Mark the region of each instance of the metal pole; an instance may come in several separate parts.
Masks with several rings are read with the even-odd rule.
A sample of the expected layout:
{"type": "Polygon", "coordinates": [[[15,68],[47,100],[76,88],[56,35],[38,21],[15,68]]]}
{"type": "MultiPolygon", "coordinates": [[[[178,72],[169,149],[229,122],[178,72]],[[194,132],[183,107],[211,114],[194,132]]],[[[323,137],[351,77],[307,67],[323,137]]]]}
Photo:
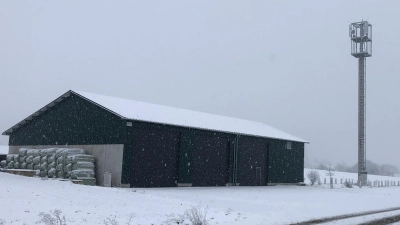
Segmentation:
{"type": "Polygon", "coordinates": [[[358,87],[359,85],[358,98],[358,177],[360,182],[361,180],[361,185],[366,185],[367,176],[366,167],[366,148],[365,150],[366,137],[365,130],[366,132],[365,121],[365,116],[366,103],[365,101],[366,95],[365,64],[366,60],[365,57],[359,57],[359,82],[358,87]]]}

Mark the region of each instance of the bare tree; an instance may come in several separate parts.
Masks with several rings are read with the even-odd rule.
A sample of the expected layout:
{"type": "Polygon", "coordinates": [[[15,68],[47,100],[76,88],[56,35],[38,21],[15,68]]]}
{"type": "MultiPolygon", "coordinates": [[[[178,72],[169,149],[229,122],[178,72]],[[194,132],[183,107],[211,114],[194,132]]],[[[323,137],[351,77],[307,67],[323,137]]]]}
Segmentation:
{"type": "Polygon", "coordinates": [[[311,185],[313,185],[320,179],[320,175],[318,171],[316,170],[311,170],[307,173],[306,177],[307,175],[307,177],[310,181],[311,185]]]}
{"type": "Polygon", "coordinates": [[[333,181],[334,171],[332,167],[330,166],[329,165],[326,175],[330,177],[330,187],[333,188],[333,181]]]}

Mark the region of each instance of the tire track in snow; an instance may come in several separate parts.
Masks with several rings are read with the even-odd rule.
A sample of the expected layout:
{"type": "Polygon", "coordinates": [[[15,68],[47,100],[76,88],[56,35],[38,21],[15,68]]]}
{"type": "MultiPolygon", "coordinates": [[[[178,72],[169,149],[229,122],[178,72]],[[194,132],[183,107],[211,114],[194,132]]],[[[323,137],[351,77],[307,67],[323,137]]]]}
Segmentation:
{"type": "MultiPolygon", "coordinates": [[[[400,207],[395,207],[386,209],[369,211],[364,212],[356,213],[342,215],[330,217],[326,217],[318,219],[314,219],[306,221],[294,223],[289,224],[292,225],[305,225],[320,224],[334,221],[339,220],[347,219],[362,216],[376,214],[380,213],[393,211],[400,210],[400,207]]],[[[394,221],[390,223],[393,223],[398,221],[394,221]]],[[[380,223],[376,223],[378,224],[380,225],[380,223]]],[[[367,224],[368,223],[364,224],[367,225],[367,224]]]]}

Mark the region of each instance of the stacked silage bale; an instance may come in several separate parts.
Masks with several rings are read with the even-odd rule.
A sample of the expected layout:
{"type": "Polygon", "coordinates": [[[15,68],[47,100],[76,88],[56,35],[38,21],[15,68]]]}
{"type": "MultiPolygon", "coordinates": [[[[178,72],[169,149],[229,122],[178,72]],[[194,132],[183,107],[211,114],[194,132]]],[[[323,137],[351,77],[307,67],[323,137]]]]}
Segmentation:
{"type": "Polygon", "coordinates": [[[71,168],[70,174],[70,178],[73,179],[78,179],[83,180],[85,184],[94,185],[96,185],[95,172],[95,157],[90,155],[86,155],[78,154],[76,155],[72,155],[67,157],[67,161],[71,168]]]}
{"type": "Polygon", "coordinates": [[[59,149],[55,148],[48,148],[50,149],[46,149],[47,164],[47,168],[48,170],[47,175],[49,178],[53,178],[57,177],[56,164],[56,151],[59,149]]]}
{"type": "Polygon", "coordinates": [[[20,169],[27,169],[27,167],[26,160],[28,156],[27,157],[27,153],[28,149],[22,148],[20,148],[18,154],[19,152],[19,159],[20,165],[20,169]]]}
{"type": "Polygon", "coordinates": [[[95,172],[95,157],[90,155],[86,155],[84,149],[70,148],[28,149],[21,148],[18,155],[11,154],[7,155],[6,160],[1,161],[0,165],[2,168],[13,169],[22,169],[39,170],[40,177],[59,178],[83,179],[85,184],[96,185],[95,172]]]}

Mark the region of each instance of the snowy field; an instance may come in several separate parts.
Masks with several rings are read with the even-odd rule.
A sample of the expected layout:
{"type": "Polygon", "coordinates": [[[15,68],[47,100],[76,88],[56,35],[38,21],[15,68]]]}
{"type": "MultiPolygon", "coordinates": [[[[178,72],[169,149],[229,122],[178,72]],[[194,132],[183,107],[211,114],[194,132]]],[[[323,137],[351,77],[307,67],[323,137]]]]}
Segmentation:
{"type": "MultiPolygon", "coordinates": [[[[104,224],[104,220],[113,218],[121,224],[126,224],[131,217],[131,224],[177,224],[182,214],[193,206],[201,205],[202,209],[208,207],[207,218],[209,224],[287,224],[317,218],[400,206],[400,187],[368,188],[344,188],[338,183],[333,190],[328,185],[312,186],[235,187],[169,188],[140,188],[126,189],[108,188],[76,185],[67,181],[49,180],[38,178],[32,178],[0,173],[0,218],[6,221],[6,224],[33,224],[39,219],[38,213],[57,209],[61,210],[67,219],[67,224],[104,224]]],[[[341,173],[337,172],[335,178],[356,178],[356,174],[341,173]]],[[[376,177],[382,180],[400,180],[400,178],[376,177]]],[[[320,175],[325,175],[326,171],[320,171],[320,175]]]]}

